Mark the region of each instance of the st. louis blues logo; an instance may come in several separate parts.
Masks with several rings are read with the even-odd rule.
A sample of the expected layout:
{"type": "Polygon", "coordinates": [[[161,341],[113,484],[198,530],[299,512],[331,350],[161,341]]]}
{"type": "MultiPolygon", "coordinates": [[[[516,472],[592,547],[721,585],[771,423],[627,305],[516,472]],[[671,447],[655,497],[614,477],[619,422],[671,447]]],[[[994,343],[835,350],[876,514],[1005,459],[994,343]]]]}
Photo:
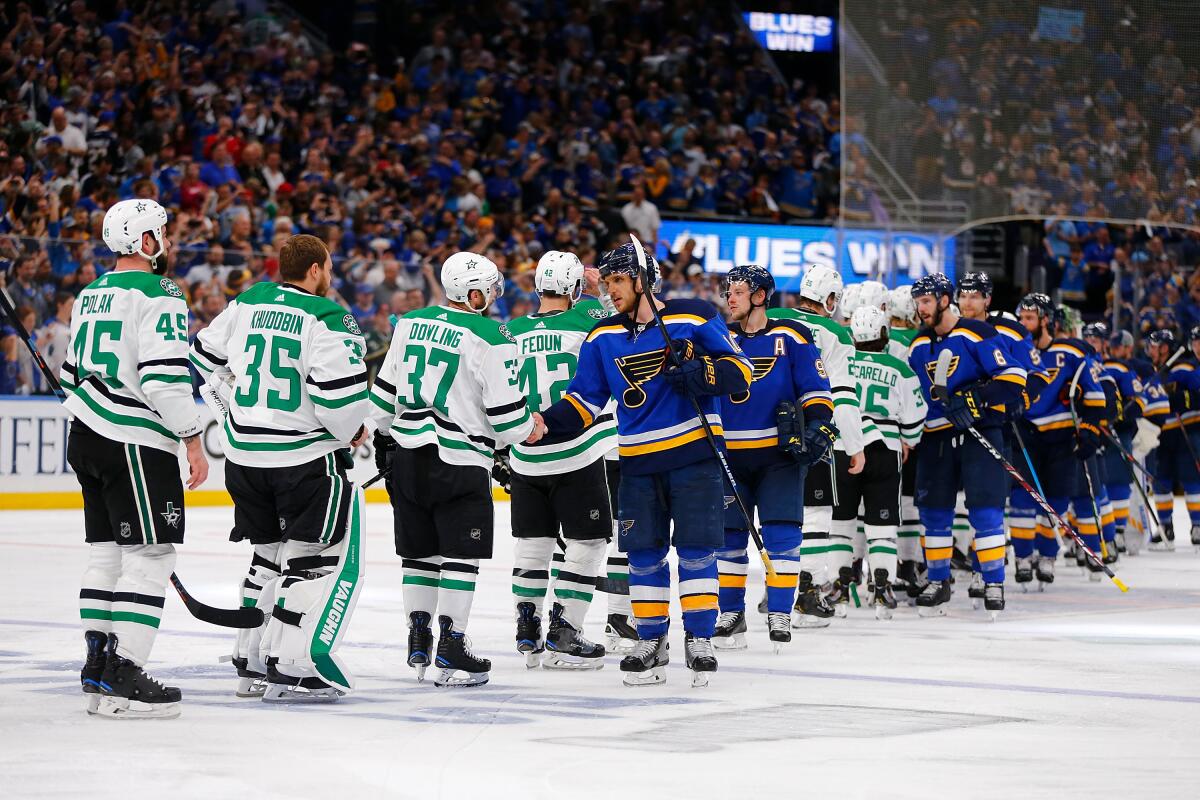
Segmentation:
{"type": "Polygon", "coordinates": [[[727,509],[736,502],[736,496],[723,496],[724,509],[725,508],[727,509]]]}
{"type": "MultiPolygon", "coordinates": [[[[931,383],[936,383],[935,371],[936,373],[937,364],[936,359],[926,363],[926,368],[927,374],[931,383]]],[[[952,355],[949,362],[949,368],[946,375],[947,379],[955,373],[960,359],[959,355],[952,355]]]]}
{"type": "MultiPolygon", "coordinates": [[[[752,363],[752,382],[760,380],[770,373],[777,360],[777,357],[756,357],[750,359],[752,363]]],[[[750,396],[750,386],[746,391],[730,395],[730,400],[737,405],[746,402],[750,396]]]]}
{"type": "Polygon", "coordinates": [[[622,403],[628,408],[638,408],[646,401],[647,395],[640,385],[655,377],[662,371],[665,361],[665,350],[661,348],[649,352],[636,354],[615,359],[616,365],[629,386],[622,394],[622,403]]]}

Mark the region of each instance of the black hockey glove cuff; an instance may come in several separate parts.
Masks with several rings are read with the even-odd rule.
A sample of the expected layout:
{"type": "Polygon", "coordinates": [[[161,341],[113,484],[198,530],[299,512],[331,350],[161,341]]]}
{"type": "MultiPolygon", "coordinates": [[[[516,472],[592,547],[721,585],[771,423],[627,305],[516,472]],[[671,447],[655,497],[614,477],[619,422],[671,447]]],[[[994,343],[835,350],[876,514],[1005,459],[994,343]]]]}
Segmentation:
{"type": "Polygon", "coordinates": [[[509,462],[509,449],[503,449],[494,451],[493,466],[491,470],[491,476],[506,492],[511,492],[512,484],[512,471],[509,462]]]}
{"type": "Polygon", "coordinates": [[[396,442],[387,431],[376,431],[373,437],[374,461],[379,472],[390,472],[393,455],[396,448],[396,442]]]}

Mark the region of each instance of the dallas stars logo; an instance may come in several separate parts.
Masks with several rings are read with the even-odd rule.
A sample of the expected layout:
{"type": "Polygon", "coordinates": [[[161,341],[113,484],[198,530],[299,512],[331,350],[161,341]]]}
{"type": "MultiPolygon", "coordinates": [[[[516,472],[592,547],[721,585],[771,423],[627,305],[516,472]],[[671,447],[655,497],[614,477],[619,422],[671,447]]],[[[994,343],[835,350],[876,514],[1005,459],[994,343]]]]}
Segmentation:
{"type": "Polygon", "coordinates": [[[147,207],[145,203],[140,201],[135,204],[135,209],[138,213],[142,213],[146,211],[147,207]]]}
{"type": "Polygon", "coordinates": [[[466,261],[464,266],[468,270],[472,270],[477,268],[478,264],[478,259],[471,259],[466,261]]]}
{"type": "Polygon", "coordinates": [[[163,516],[167,524],[173,528],[177,527],[182,515],[181,511],[174,506],[173,502],[168,501],[165,512],[160,512],[160,515],[163,516]]]}

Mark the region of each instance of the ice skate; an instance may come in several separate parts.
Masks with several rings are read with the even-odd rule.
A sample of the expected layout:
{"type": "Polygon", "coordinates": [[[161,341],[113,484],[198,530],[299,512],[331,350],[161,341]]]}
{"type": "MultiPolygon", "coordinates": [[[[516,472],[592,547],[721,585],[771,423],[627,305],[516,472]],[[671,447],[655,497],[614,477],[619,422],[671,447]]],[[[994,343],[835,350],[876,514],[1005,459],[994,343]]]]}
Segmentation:
{"type": "Polygon", "coordinates": [[[717,621],[712,641],[715,648],[721,650],[741,650],[749,648],[746,639],[747,625],[744,611],[722,612],[717,621]]]}
{"type": "Polygon", "coordinates": [[[1055,577],[1054,566],[1054,560],[1050,558],[1040,558],[1036,564],[1036,576],[1038,583],[1038,592],[1045,591],[1046,586],[1054,582],[1055,577]]]}
{"type": "Polygon", "coordinates": [[[430,627],[431,617],[428,612],[417,611],[410,613],[407,665],[416,669],[418,683],[423,682],[427,669],[431,662],[431,654],[433,650],[433,634],[430,627]]]}
{"type": "Polygon", "coordinates": [[[1004,587],[1003,583],[987,583],[985,586],[984,606],[990,617],[991,621],[995,622],[998,618],[1001,611],[1003,611],[1005,606],[1004,587]]]}
{"type": "Polygon", "coordinates": [[[629,653],[636,647],[638,640],[637,631],[630,617],[622,614],[609,614],[606,621],[605,634],[607,642],[607,651],[622,654],[629,653]]]}
{"type": "Polygon", "coordinates": [[[1089,559],[1086,566],[1087,577],[1090,582],[1100,582],[1104,574],[1102,566],[1093,562],[1089,559]]]}
{"type": "Polygon", "coordinates": [[[905,595],[910,606],[915,605],[916,599],[921,594],[928,582],[919,562],[913,561],[903,561],[898,568],[898,582],[903,582],[905,595]]]}
{"type": "Polygon", "coordinates": [[[828,605],[818,589],[813,585],[811,573],[801,572],[798,579],[797,598],[794,609],[792,626],[797,629],[816,628],[821,628],[829,626],[830,620],[834,615],[834,609],[828,605]]]}
{"type": "Polygon", "coordinates": [[[250,669],[248,659],[244,658],[231,658],[230,660],[237,672],[239,680],[237,689],[235,693],[237,697],[246,698],[260,698],[264,695],[267,688],[267,682],[265,673],[250,669]]]}
{"type": "Polygon", "coordinates": [[[924,617],[944,616],[952,593],[949,580],[930,581],[916,600],[919,616],[924,617]]]}
{"type": "Polygon", "coordinates": [[[1028,592],[1028,584],[1032,582],[1034,578],[1034,567],[1032,558],[1017,558],[1015,567],[1014,578],[1016,582],[1021,588],[1022,592],[1028,592]]]}
{"type": "Polygon", "coordinates": [[[971,582],[968,588],[968,596],[971,600],[973,609],[978,610],[981,606],[983,602],[985,591],[985,585],[983,577],[981,573],[973,573],[971,582]]]}
{"type": "Polygon", "coordinates": [[[767,622],[769,637],[774,647],[774,651],[777,655],[782,652],[784,644],[790,643],[792,639],[791,628],[791,615],[786,612],[769,612],[767,616],[767,622]]]}
{"type": "Polygon", "coordinates": [[[1125,532],[1123,528],[1120,528],[1116,531],[1113,543],[1118,553],[1127,553],[1128,549],[1126,541],[1125,532]]]}
{"type": "Polygon", "coordinates": [[[851,593],[851,586],[854,582],[854,574],[851,567],[841,567],[839,571],[839,576],[833,583],[831,591],[824,597],[825,603],[833,608],[835,616],[842,618],[847,616],[851,593]]]}
{"type": "Polygon", "coordinates": [[[261,699],[267,703],[328,703],[337,701],[344,693],[319,678],[313,677],[296,677],[280,672],[274,663],[268,663],[268,670],[266,676],[266,687],[261,699]]]}
{"type": "Polygon", "coordinates": [[[433,682],[438,688],[480,686],[488,683],[491,664],[490,660],[475,657],[471,652],[465,633],[453,631],[453,621],[450,617],[442,615],[439,619],[439,637],[434,665],[441,670],[433,682]]]}
{"type": "Polygon", "coordinates": [[[88,712],[94,713],[99,702],[101,691],[101,683],[107,659],[106,650],[109,635],[103,632],[90,630],[85,633],[86,657],[85,663],[81,671],[81,687],[88,700],[88,712]]]}
{"type": "Polygon", "coordinates": [[[769,613],[768,606],[768,599],[767,594],[765,591],[758,604],[757,608],[760,615],[766,615],[769,613]]]}
{"type": "Polygon", "coordinates": [[[1169,551],[1174,549],[1174,532],[1172,523],[1169,522],[1165,523],[1160,523],[1161,531],[1156,533],[1152,533],[1150,538],[1149,549],[1153,551],[1169,551]]]}
{"type": "Polygon", "coordinates": [[[1190,532],[1190,536],[1192,545],[1200,550],[1200,525],[1192,525],[1190,532]]]}
{"type": "Polygon", "coordinates": [[[555,602],[551,611],[545,646],[546,653],[542,665],[544,669],[573,670],[586,670],[601,669],[604,665],[605,648],[601,645],[590,641],[563,618],[563,607],[555,602]]]}
{"type": "Polygon", "coordinates": [[[620,671],[624,674],[623,683],[628,686],[644,686],[664,683],[666,679],[666,667],[669,662],[669,648],[666,634],[654,639],[640,640],[631,653],[625,656],[620,663],[620,671]]]}
{"type": "Polygon", "coordinates": [[[1114,542],[1106,542],[1104,555],[1102,557],[1103,563],[1109,565],[1117,563],[1119,559],[1119,554],[1114,542]]]}
{"type": "Polygon", "coordinates": [[[709,674],[717,671],[718,666],[711,639],[696,637],[689,632],[685,638],[685,662],[687,667],[692,673],[692,685],[695,689],[708,686],[709,674]]]}
{"type": "Polygon", "coordinates": [[[876,619],[881,620],[891,620],[897,604],[887,571],[881,568],[874,570],[872,605],[874,607],[876,619]]]}
{"type": "Polygon", "coordinates": [[[118,636],[110,633],[107,638],[104,669],[98,682],[99,694],[94,708],[89,708],[89,713],[101,717],[118,720],[147,719],[170,719],[178,717],[180,713],[181,691],[175,687],[165,687],[135,663],[117,654],[118,636]]]}
{"type": "Polygon", "coordinates": [[[517,606],[518,617],[517,622],[516,641],[517,651],[525,655],[527,668],[535,670],[541,663],[542,654],[545,648],[541,630],[541,620],[537,613],[537,608],[533,602],[519,602],[517,606]]]}

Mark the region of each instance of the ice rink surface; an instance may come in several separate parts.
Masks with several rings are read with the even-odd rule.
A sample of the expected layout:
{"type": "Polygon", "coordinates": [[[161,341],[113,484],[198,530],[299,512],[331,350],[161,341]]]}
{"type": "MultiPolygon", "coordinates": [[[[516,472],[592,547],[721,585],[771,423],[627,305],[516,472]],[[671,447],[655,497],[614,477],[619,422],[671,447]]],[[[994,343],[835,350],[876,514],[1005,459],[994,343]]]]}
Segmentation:
{"type": "MultiPolygon", "coordinates": [[[[417,684],[405,661],[400,560],[392,553],[390,509],[370,505],[366,585],[340,654],[358,676],[357,692],[332,706],[273,707],[234,697],[235,673],[216,659],[229,652],[232,634],[193,620],[175,597],[169,598],[149,671],[184,690],[183,715],[172,721],[116,722],[87,717],[77,678],[84,648],[75,600],[85,561],[81,512],[6,512],[0,515],[0,553],[5,577],[0,594],[0,783],[5,797],[172,798],[587,798],[636,797],[696,799],[771,796],[1029,798],[1033,797],[1193,797],[1200,782],[1200,556],[1184,543],[1178,551],[1125,558],[1117,568],[1132,590],[1124,596],[1109,582],[1093,583],[1059,562],[1059,579],[1046,594],[1023,594],[1009,582],[1007,611],[995,625],[972,607],[960,580],[947,618],[922,620],[905,605],[891,622],[878,622],[865,606],[821,631],[799,631],[786,654],[772,654],[762,617],[751,614],[751,650],[720,654],[720,670],[706,689],[692,689],[682,662],[682,629],[676,624],[667,685],[634,689],[622,686],[614,655],[598,673],[528,671],[513,646],[507,504],[498,504],[496,559],[484,565],[469,630],[476,652],[493,660],[492,681],[486,688],[442,689],[417,684]]],[[[188,509],[188,533],[176,569],[193,594],[207,603],[232,607],[249,557],[248,545],[227,543],[231,508],[188,509]]],[[[585,633],[602,640],[604,596],[599,594],[585,633]]]]}

